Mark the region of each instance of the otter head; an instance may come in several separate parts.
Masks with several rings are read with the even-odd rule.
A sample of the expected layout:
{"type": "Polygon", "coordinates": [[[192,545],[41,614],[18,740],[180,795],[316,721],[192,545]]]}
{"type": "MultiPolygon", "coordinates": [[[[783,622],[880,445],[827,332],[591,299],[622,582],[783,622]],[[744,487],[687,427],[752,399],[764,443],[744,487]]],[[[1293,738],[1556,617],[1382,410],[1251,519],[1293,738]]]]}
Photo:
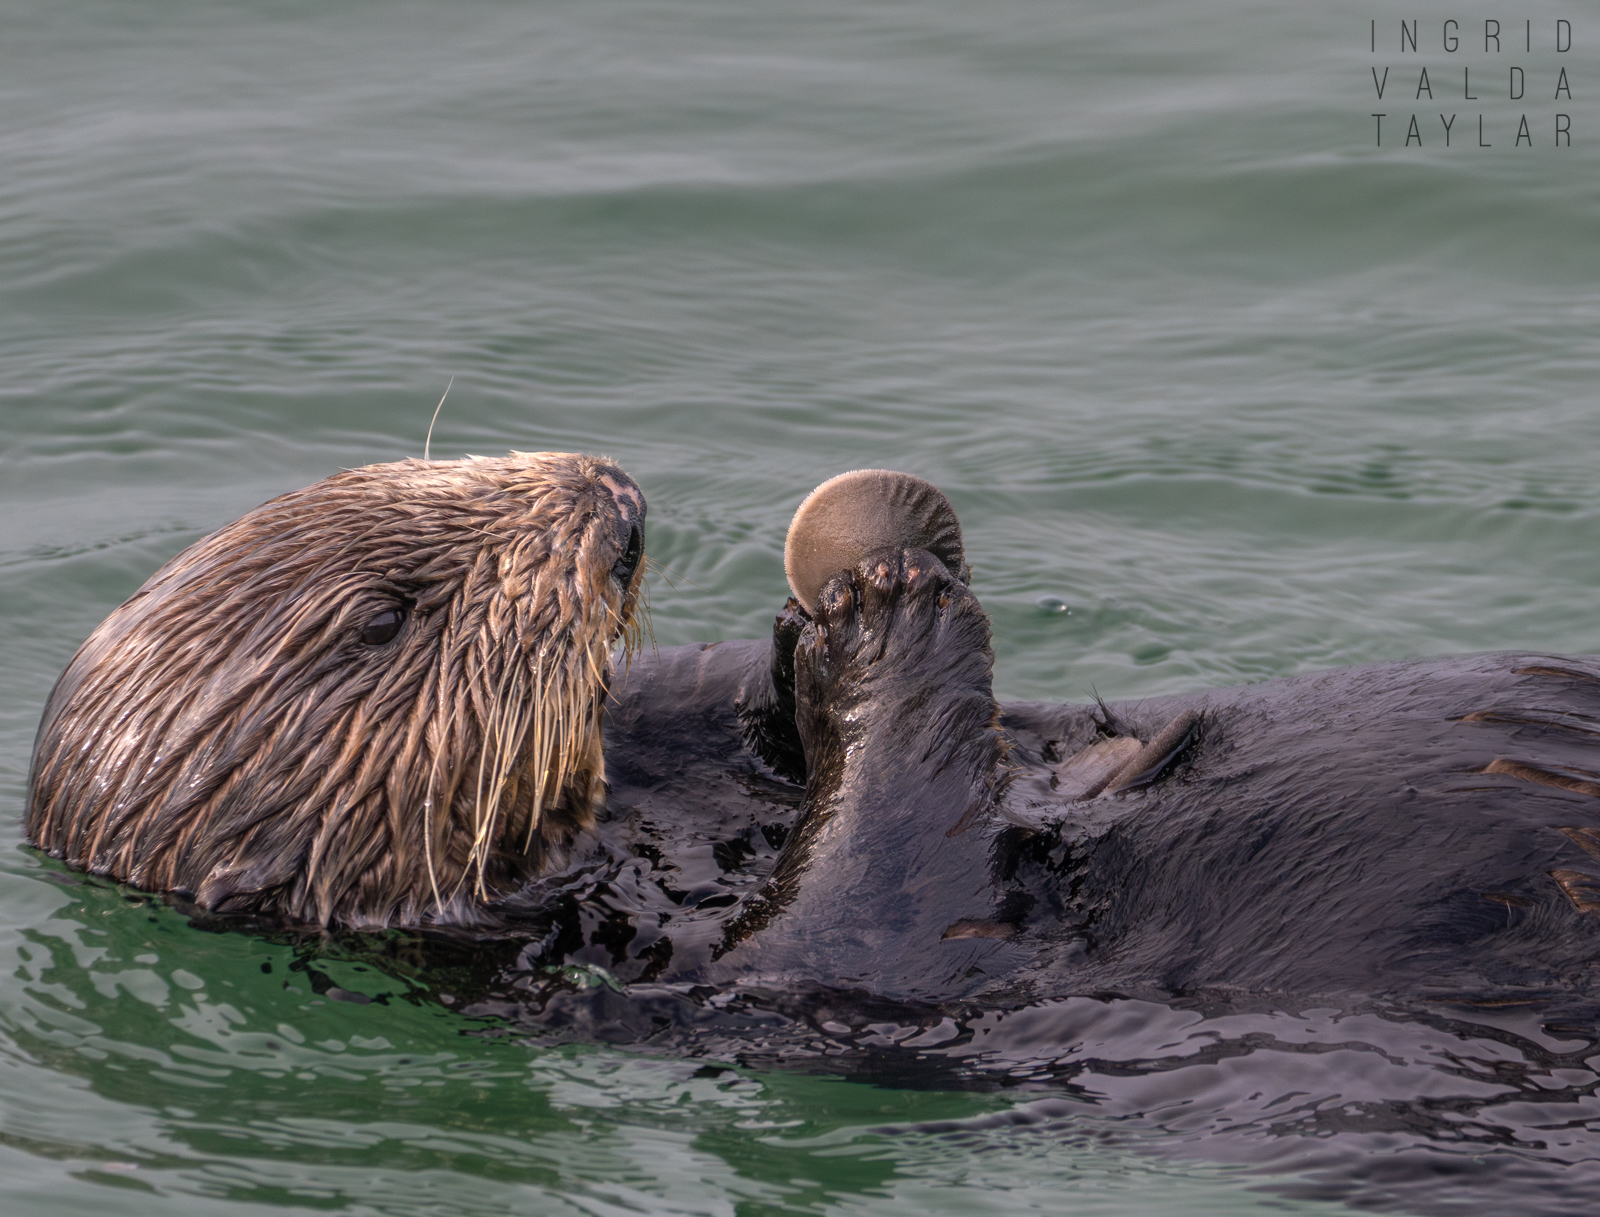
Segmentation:
{"type": "Polygon", "coordinates": [[[614,647],[634,641],[646,505],[635,483],[609,461],[566,453],[514,453],[507,458],[399,462],[350,470],[266,504],[180,553],[107,619],[81,647],[52,692],[35,745],[27,828],[34,843],[69,864],[150,890],[189,893],[200,907],[322,925],[368,926],[476,921],[483,906],[538,872],[592,819],[605,794],[600,721],[614,647]]]}

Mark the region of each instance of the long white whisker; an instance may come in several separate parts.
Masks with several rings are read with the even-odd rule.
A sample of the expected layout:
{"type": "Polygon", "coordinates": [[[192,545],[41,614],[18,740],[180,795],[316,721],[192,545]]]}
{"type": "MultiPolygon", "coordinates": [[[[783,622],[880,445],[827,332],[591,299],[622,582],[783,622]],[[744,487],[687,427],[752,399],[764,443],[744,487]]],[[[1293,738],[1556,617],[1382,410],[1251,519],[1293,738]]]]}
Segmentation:
{"type": "Polygon", "coordinates": [[[430,461],[431,435],[443,404],[453,384],[454,377],[452,375],[431,419],[425,440],[424,461],[430,461]]]}

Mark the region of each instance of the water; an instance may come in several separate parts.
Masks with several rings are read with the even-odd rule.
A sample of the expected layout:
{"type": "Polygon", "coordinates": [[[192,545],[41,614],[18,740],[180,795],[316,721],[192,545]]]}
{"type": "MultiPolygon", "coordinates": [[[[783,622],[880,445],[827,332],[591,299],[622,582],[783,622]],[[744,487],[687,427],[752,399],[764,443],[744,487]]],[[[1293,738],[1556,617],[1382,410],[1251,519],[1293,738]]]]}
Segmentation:
{"type": "Polygon", "coordinates": [[[603,451],[623,462],[651,497],[652,621],[658,644],[763,633],[783,594],[783,526],[807,489],[844,468],[886,464],[945,487],[963,518],[978,593],[994,619],[999,691],[1015,698],[1137,697],[1385,658],[1503,647],[1598,652],[1600,213],[1596,206],[1600,27],[1580,5],[1536,0],[1502,13],[1507,51],[1439,49],[1445,16],[1480,36],[1483,14],[1428,6],[798,0],[425,4],[55,0],[0,9],[1,615],[0,794],[12,843],[0,868],[0,1145],[9,1213],[433,1212],[916,1213],[1175,1213],[1320,1212],[1343,1201],[1470,1212],[1473,1164],[1528,1183],[1524,1203],[1579,1212],[1581,1171],[1538,1164],[1590,1158],[1584,1057],[1539,1031],[1324,1025],[1304,1011],[1244,1032],[1134,1009],[1125,1020],[1176,1043],[1241,1042],[1242,1067],[1200,1058],[1134,1086],[1090,1069],[1063,1115],[1061,1067],[1023,1066],[1003,1090],[896,1087],[588,1046],[534,1047],[451,1011],[432,986],[331,961],[343,990],[389,997],[366,1005],[320,997],[292,946],[203,931],[105,887],[56,883],[20,842],[28,750],[43,698],[78,641],[168,555],[264,499],[347,466],[419,454],[433,404],[453,376],[433,454],[555,448],[603,451]],[[1386,1044],[1393,1077],[1331,1063],[1307,1089],[1323,1130],[1274,1121],[1227,1070],[1291,1075],[1264,1035],[1386,1044]],[[1347,1100],[1394,1112],[1455,1087],[1489,1104],[1483,1126],[1518,1130],[1483,1144],[1328,1123],[1347,1100]],[[1530,1111],[1492,1110],[1495,1085],[1570,1101],[1565,1149],[1530,1111]],[[1420,53],[1397,51],[1401,19],[1423,22],[1420,53]],[[1527,67],[1528,100],[1505,98],[1508,63],[1527,67]],[[1556,109],[1572,115],[1573,147],[1550,147],[1556,109]],[[1450,149],[1435,136],[1438,110],[1461,113],[1450,149]],[[1437,101],[1412,100],[1418,65],[1429,66],[1437,101]],[[1410,112],[1426,120],[1422,148],[1400,145],[1410,112]],[[1469,103],[1454,83],[1464,65],[1486,84],[1469,103]],[[1574,22],[1573,50],[1552,50],[1556,19],[1574,22]],[[1563,65],[1575,99],[1547,100],[1563,65]],[[1483,112],[1492,148],[1462,135],[1483,112]],[[1368,70],[1393,69],[1380,105],[1368,70]],[[1536,146],[1510,138],[1525,110],[1536,146]]]}

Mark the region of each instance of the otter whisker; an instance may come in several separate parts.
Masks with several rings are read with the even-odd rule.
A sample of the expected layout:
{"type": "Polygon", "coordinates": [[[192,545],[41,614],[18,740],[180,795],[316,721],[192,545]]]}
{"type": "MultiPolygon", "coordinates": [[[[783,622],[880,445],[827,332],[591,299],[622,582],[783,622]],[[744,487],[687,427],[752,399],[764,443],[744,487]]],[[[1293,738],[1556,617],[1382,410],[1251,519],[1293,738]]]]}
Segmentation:
{"type": "MultiPolygon", "coordinates": [[[[437,746],[430,751],[428,777],[423,806],[423,829],[425,864],[436,915],[443,913],[444,904],[439,885],[434,854],[433,795],[435,780],[438,773],[441,749],[437,746]]],[[[447,738],[453,734],[459,714],[460,708],[459,703],[452,707],[442,734],[447,738]]]]}
{"type": "Polygon", "coordinates": [[[686,576],[673,570],[660,561],[646,555],[643,559],[648,570],[660,571],[667,580],[670,586],[676,589],[676,584],[672,581],[677,578],[699,591],[705,592],[709,590],[695,583],[686,576]]]}
{"type": "Polygon", "coordinates": [[[505,664],[492,698],[482,717],[482,722],[477,779],[472,817],[473,836],[468,852],[468,866],[457,883],[457,891],[466,880],[468,874],[475,866],[477,873],[476,887],[482,896],[490,835],[504,781],[503,765],[504,739],[503,735],[507,685],[516,679],[516,664],[505,664]],[[487,768],[492,791],[490,798],[486,800],[484,793],[487,768]],[[491,741],[495,753],[493,767],[489,763],[491,741]]]}
{"type": "MultiPolygon", "coordinates": [[[[515,805],[517,789],[521,784],[516,764],[526,735],[532,706],[537,703],[522,696],[520,676],[513,686],[510,725],[504,727],[497,756],[499,776],[495,797],[491,804],[491,814],[496,818],[494,822],[504,822],[510,829],[510,807],[515,805]]],[[[487,841],[478,863],[478,889],[480,896],[487,896],[487,841]]],[[[537,783],[535,789],[535,817],[537,813],[539,793],[537,783]]]]}
{"type": "MultiPolygon", "coordinates": [[[[501,821],[505,796],[527,728],[527,713],[532,703],[523,694],[521,667],[508,664],[508,680],[502,680],[491,717],[495,754],[492,769],[492,787],[487,801],[481,798],[475,810],[475,834],[470,856],[476,871],[476,893],[481,899],[487,896],[487,866],[495,825],[501,821]]],[[[542,684],[542,655],[539,672],[535,677],[535,688],[542,684]]]]}
{"type": "Polygon", "coordinates": [[[550,770],[549,755],[553,726],[549,720],[552,711],[551,700],[545,681],[544,661],[546,652],[541,648],[535,670],[535,707],[532,719],[530,755],[530,766],[536,775],[533,787],[533,798],[524,845],[524,851],[531,850],[535,834],[540,827],[550,770]]]}
{"type": "Polygon", "coordinates": [[[453,386],[454,377],[452,375],[443,394],[438,403],[431,419],[425,439],[424,461],[430,461],[431,437],[437,419],[450,390],[453,386]]]}

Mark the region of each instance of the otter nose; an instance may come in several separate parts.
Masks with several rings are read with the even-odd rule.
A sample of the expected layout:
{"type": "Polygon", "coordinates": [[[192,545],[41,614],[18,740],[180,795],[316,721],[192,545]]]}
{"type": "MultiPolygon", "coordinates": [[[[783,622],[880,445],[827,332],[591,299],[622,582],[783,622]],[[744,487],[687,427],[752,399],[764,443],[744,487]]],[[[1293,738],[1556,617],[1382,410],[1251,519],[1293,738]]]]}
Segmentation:
{"type": "Polygon", "coordinates": [[[642,560],[644,549],[644,523],[647,507],[641,491],[631,478],[616,468],[605,470],[597,480],[611,495],[619,511],[617,533],[618,557],[610,572],[625,591],[629,587],[642,560]]]}
{"type": "Polygon", "coordinates": [[[627,540],[621,555],[612,567],[612,575],[625,589],[629,586],[643,555],[643,537],[641,528],[636,523],[630,527],[627,540]]]}
{"type": "Polygon", "coordinates": [[[597,480],[612,496],[630,524],[642,526],[647,510],[645,499],[637,484],[620,470],[613,467],[602,473],[597,480]]]}

